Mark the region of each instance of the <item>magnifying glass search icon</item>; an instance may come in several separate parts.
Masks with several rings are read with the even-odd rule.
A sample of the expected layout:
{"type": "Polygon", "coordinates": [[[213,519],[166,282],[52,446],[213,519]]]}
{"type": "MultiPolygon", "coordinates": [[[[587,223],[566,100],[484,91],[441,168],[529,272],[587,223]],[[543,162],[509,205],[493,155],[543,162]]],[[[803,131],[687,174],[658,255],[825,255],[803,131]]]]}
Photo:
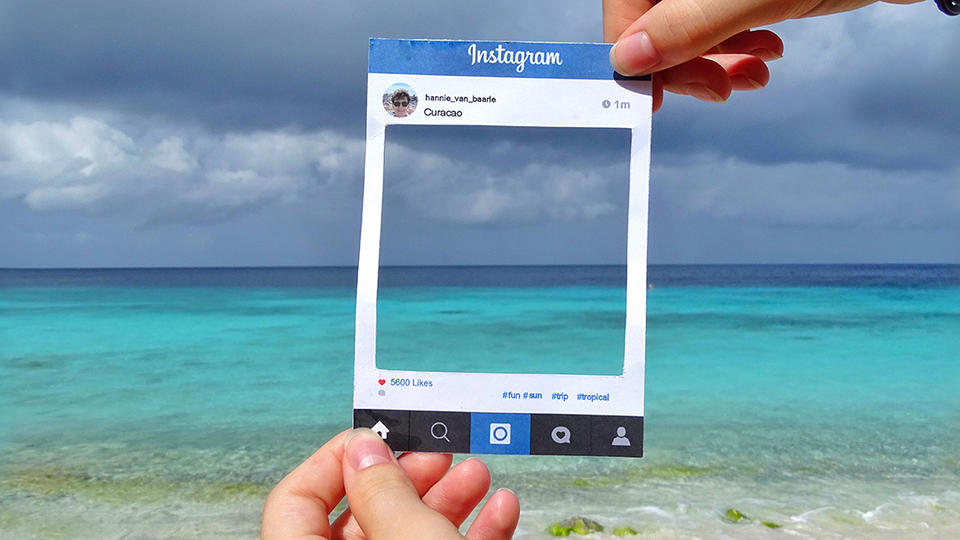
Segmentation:
{"type": "Polygon", "coordinates": [[[447,436],[448,432],[448,429],[445,423],[441,422],[435,422],[431,427],[430,432],[433,437],[438,440],[445,440],[450,443],[450,441],[447,436]]]}

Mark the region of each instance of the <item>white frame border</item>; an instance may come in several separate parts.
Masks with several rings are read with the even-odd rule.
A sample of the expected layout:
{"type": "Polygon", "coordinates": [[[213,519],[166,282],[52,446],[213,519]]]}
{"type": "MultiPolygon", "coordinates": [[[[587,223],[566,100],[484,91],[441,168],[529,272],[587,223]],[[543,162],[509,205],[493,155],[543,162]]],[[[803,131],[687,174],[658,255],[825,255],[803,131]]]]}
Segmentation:
{"type": "MultiPolygon", "coordinates": [[[[643,416],[645,342],[647,245],[652,88],[649,80],[587,80],[444,76],[368,73],[367,126],[363,202],[357,289],[354,382],[354,409],[608,415],[643,416]],[[626,317],[623,371],[621,375],[513,374],[491,373],[431,372],[380,369],[376,367],[377,303],[383,191],[384,148],[386,125],[405,124],[429,125],[484,125],[530,127],[581,127],[626,128],[631,130],[627,243],[626,317]],[[418,88],[467,86],[521,99],[498,108],[494,106],[463,118],[429,117],[415,113],[405,118],[394,118],[382,108],[383,90],[395,82],[404,82],[418,88]],[[567,115],[537,105],[538,88],[546,84],[577,102],[615,98],[629,100],[631,107],[629,114],[614,115],[606,114],[587,115],[574,109],[567,115]],[[379,382],[394,378],[423,379],[433,383],[429,388],[397,388],[379,382]],[[542,393],[543,399],[502,399],[505,391],[542,393]],[[577,400],[580,394],[608,395],[609,400],[577,400]],[[569,396],[567,400],[550,399],[555,391],[569,396]]],[[[420,98],[418,110],[428,105],[420,98]]]]}

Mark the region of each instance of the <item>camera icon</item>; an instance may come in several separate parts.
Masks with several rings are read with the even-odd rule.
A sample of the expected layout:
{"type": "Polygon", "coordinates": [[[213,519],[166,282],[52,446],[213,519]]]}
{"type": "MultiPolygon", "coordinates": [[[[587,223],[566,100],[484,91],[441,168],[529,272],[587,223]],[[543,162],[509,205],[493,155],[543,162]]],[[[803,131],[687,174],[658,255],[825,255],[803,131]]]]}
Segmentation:
{"type": "Polygon", "coordinates": [[[511,445],[511,424],[507,423],[490,423],[490,432],[489,443],[492,445],[511,445]]]}

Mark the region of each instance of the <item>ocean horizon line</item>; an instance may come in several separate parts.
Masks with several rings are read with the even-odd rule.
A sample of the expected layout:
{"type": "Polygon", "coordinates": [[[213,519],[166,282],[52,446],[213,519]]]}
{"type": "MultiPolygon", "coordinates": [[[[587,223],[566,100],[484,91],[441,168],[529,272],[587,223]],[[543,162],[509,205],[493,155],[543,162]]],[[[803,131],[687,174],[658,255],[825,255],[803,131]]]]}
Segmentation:
{"type": "MultiPolygon", "coordinates": [[[[262,270],[349,269],[356,269],[357,265],[215,265],[193,266],[92,266],[40,267],[0,267],[0,271],[84,271],[88,270],[107,271],[152,270],[262,270]]],[[[707,262],[703,263],[648,263],[647,267],[960,267],[960,262],[799,262],[787,263],[765,262],[738,262],[734,263],[707,262]]],[[[565,263],[549,264],[538,263],[534,264],[431,264],[417,265],[413,264],[381,265],[380,268],[518,268],[601,267],[606,268],[623,267],[627,264],[579,263],[565,263]]]]}

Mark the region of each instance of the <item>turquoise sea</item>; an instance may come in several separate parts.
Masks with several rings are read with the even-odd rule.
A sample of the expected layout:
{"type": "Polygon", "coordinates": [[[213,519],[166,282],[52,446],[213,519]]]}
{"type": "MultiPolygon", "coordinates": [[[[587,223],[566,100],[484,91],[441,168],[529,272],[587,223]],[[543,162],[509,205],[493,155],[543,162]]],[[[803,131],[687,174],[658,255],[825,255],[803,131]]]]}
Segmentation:
{"type": "MultiPolygon", "coordinates": [[[[485,456],[497,485],[515,490],[522,504],[519,538],[542,538],[549,523],[578,514],[609,527],[631,526],[645,538],[960,538],[960,266],[858,266],[651,266],[649,272],[644,459],[485,456]],[[732,507],[749,517],[736,524],[723,519],[732,507]]],[[[264,496],[283,475],[351,421],[355,268],[265,268],[229,269],[0,270],[0,538],[255,538],[264,496]]],[[[526,354],[522,369],[530,371],[615,372],[622,349],[623,267],[443,267],[382,269],[380,357],[392,365],[433,367],[438,362],[508,371],[495,356],[449,345],[498,333],[526,354]],[[550,364],[558,349],[573,361],[550,364]]]]}

